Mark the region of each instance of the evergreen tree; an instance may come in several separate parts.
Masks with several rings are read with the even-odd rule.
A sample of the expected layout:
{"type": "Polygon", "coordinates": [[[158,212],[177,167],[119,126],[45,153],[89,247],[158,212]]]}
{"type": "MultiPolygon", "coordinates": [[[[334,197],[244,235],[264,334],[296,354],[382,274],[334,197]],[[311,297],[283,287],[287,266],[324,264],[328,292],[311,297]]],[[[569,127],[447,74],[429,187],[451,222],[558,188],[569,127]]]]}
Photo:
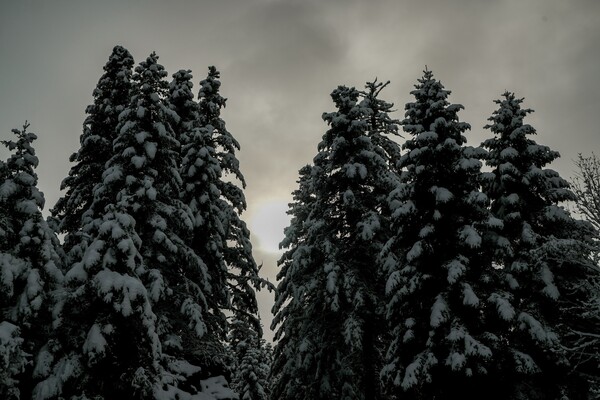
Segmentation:
{"type": "Polygon", "coordinates": [[[597,301],[598,266],[591,262],[593,231],[591,225],[574,219],[559,203],[577,199],[557,172],[544,167],[560,156],[557,152],[532,140],[530,136],[536,133],[534,128],[522,121],[533,110],[521,108],[522,99],[517,99],[513,93],[505,92],[501,100],[494,101],[500,106],[489,119],[491,123],[486,126],[496,137],[484,141],[483,146],[488,149],[487,163],[492,169],[484,183],[485,191],[492,200],[491,212],[504,223],[504,239],[511,245],[497,256],[498,270],[511,312],[505,322],[503,363],[507,364],[502,374],[507,386],[514,390],[509,397],[533,399],[577,398],[586,394],[585,384],[577,381],[573,369],[598,377],[597,345],[590,347],[589,336],[584,338],[585,346],[579,341],[583,332],[598,332],[600,326],[590,307],[597,301]]]}
{"type": "Polygon", "coordinates": [[[30,355],[24,351],[23,346],[24,339],[20,335],[20,330],[17,326],[7,321],[0,321],[0,395],[3,399],[10,400],[22,399],[20,387],[22,387],[20,380],[20,376],[24,373],[29,363],[30,355]]]}
{"type": "Polygon", "coordinates": [[[469,124],[459,121],[458,112],[463,106],[448,103],[449,92],[427,69],[413,91],[415,102],[407,103],[403,129],[412,136],[402,145],[406,151],[397,163],[401,173],[401,182],[389,195],[389,205],[392,210],[393,233],[382,252],[383,267],[387,274],[387,299],[386,316],[393,339],[388,349],[382,377],[390,393],[402,399],[488,398],[491,389],[485,386],[494,375],[492,351],[496,337],[488,321],[494,318],[495,304],[502,314],[503,294],[493,292],[493,271],[488,250],[488,232],[501,225],[500,221],[489,217],[486,196],[479,191],[479,182],[482,151],[466,146],[465,132],[470,128],[469,124]]]}
{"type": "Polygon", "coordinates": [[[104,68],[104,72],[93,92],[94,102],[85,109],[87,116],[83,125],[83,132],[80,138],[80,149],[70,157],[70,161],[75,163],[61,185],[61,190],[67,190],[66,194],[58,200],[51,212],[56,225],[55,229],[60,233],[65,234],[64,243],[65,252],[75,251],[71,258],[76,259],[82,257],[85,247],[81,248],[82,242],[85,246],[85,237],[80,237],[83,215],[89,210],[94,198],[94,187],[101,182],[106,162],[113,156],[113,142],[117,134],[116,130],[120,114],[129,103],[130,99],[132,69],[134,62],[133,58],[127,50],[121,46],[115,46],[104,68]]]}
{"type": "Polygon", "coordinates": [[[193,76],[190,70],[185,70],[181,69],[172,75],[173,79],[169,86],[169,94],[168,98],[169,106],[178,116],[179,118],[173,126],[174,131],[182,147],[191,140],[188,136],[195,128],[198,128],[200,120],[199,107],[198,103],[194,99],[194,95],[192,91],[193,85],[192,81],[193,76]]]}
{"type": "Polygon", "coordinates": [[[270,393],[268,379],[270,369],[272,354],[272,348],[253,329],[249,329],[248,324],[244,321],[238,321],[234,319],[231,324],[228,342],[232,348],[231,353],[236,358],[232,364],[232,387],[239,395],[240,400],[268,400],[270,393]]]}
{"type": "Polygon", "coordinates": [[[32,143],[38,137],[27,130],[29,126],[26,122],[22,130],[12,130],[18,140],[1,142],[13,153],[6,163],[2,162],[0,188],[0,356],[2,363],[0,386],[0,394],[7,399],[28,398],[31,390],[32,356],[36,354],[47,338],[52,327],[52,311],[54,304],[54,297],[62,282],[62,254],[57,237],[48,226],[41,213],[44,203],[44,197],[37,187],[37,175],[34,169],[39,165],[32,143]]]}
{"type": "Polygon", "coordinates": [[[210,164],[213,171],[218,170],[212,158],[215,157],[220,171],[214,183],[220,197],[217,207],[212,213],[219,216],[220,221],[213,221],[217,230],[223,229],[222,243],[223,247],[223,259],[228,269],[227,278],[229,287],[230,307],[235,318],[240,321],[247,321],[262,338],[262,331],[258,315],[258,306],[254,291],[266,286],[270,291],[273,286],[259,276],[259,269],[252,255],[252,246],[250,240],[250,233],[245,223],[240,216],[246,208],[246,202],[243,190],[247,184],[240,170],[236,152],[241,146],[227,129],[225,122],[221,117],[221,111],[226,105],[226,99],[220,95],[220,72],[211,65],[207,78],[201,81],[199,94],[200,126],[207,136],[205,142],[211,158],[210,164]],[[241,187],[236,184],[235,179],[240,183],[241,187]]]}
{"type": "MultiPolygon", "coordinates": [[[[262,329],[258,313],[258,305],[255,292],[263,288],[272,289],[273,285],[259,276],[259,269],[253,257],[249,230],[240,216],[247,207],[243,190],[246,185],[243,175],[240,170],[236,152],[241,146],[227,129],[225,122],[221,117],[221,110],[226,106],[226,99],[220,95],[220,73],[211,65],[207,77],[200,82],[199,101],[199,129],[195,131],[189,143],[183,146],[185,155],[183,165],[186,170],[182,175],[186,181],[184,197],[194,213],[194,219],[196,223],[193,248],[197,251],[201,251],[201,257],[211,264],[210,275],[216,289],[212,307],[219,326],[225,326],[230,337],[235,336],[240,330],[253,337],[262,338],[262,329]],[[222,324],[222,317],[217,307],[228,310],[234,323],[222,324]]],[[[229,348],[236,351],[241,349],[229,343],[229,348]]],[[[236,353],[231,356],[239,359],[244,355],[236,353]]],[[[255,384],[250,380],[249,385],[255,384]]]]}
{"type": "Polygon", "coordinates": [[[182,184],[178,171],[180,145],[172,128],[178,118],[167,103],[168,84],[164,79],[166,73],[153,53],[135,69],[135,86],[130,104],[121,114],[113,149],[113,157],[108,161],[100,184],[95,189],[91,215],[99,215],[85,224],[81,230],[92,239],[82,259],[73,264],[66,277],[70,289],[62,313],[63,322],[56,337],[48,345],[44,357],[52,367],[38,373],[45,378],[36,388],[38,398],[81,396],[89,398],[173,398],[199,391],[199,382],[189,381],[201,369],[184,349],[187,343],[205,335],[206,297],[210,296],[210,285],[206,278],[206,267],[180,237],[192,227],[188,209],[177,199],[182,184]]]}
{"type": "Polygon", "coordinates": [[[174,74],[170,87],[170,107],[180,116],[175,131],[181,142],[181,160],[180,172],[182,179],[181,191],[179,195],[183,203],[189,208],[190,216],[193,226],[184,240],[206,267],[206,273],[192,278],[197,286],[209,284],[211,289],[211,296],[206,298],[206,332],[200,340],[187,344],[186,349],[192,350],[202,357],[202,365],[216,374],[223,373],[226,367],[224,344],[226,340],[227,320],[222,310],[229,309],[229,300],[227,278],[227,266],[224,258],[225,230],[221,196],[218,186],[222,174],[209,131],[201,124],[199,106],[194,100],[191,71],[181,70],[174,74]]]}
{"type": "Polygon", "coordinates": [[[388,217],[384,199],[397,181],[391,165],[399,149],[386,135],[398,133],[396,122],[388,117],[392,105],[377,98],[379,92],[387,85],[375,82],[368,84],[365,93],[352,88],[338,87],[331,95],[338,111],[323,114],[323,118],[330,126],[318,147],[313,166],[304,167],[300,172],[299,188],[294,192],[294,202],[290,206],[291,222],[281,246],[288,248],[280,260],[279,283],[273,312],[275,316],[272,328],[277,329],[272,370],[272,399],[381,399],[378,375],[381,364],[381,279],[376,260],[388,234],[388,217]]]}

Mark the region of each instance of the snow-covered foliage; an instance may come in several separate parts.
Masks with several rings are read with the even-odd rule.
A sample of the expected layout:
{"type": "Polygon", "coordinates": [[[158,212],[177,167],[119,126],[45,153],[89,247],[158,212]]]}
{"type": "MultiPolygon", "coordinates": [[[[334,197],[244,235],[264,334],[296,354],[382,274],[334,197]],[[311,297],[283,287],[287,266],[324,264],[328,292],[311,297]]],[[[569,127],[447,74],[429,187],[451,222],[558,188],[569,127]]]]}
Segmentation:
{"type": "Polygon", "coordinates": [[[0,321],[0,395],[4,399],[19,399],[21,396],[18,377],[24,372],[26,367],[29,362],[30,355],[23,350],[23,344],[24,340],[19,335],[19,328],[15,325],[6,321],[0,321]]]}
{"type": "MultiPolygon", "coordinates": [[[[208,77],[200,82],[199,103],[193,101],[191,72],[182,70],[173,75],[169,100],[172,108],[180,117],[175,129],[181,143],[182,160],[180,170],[182,181],[180,197],[191,213],[192,230],[185,240],[207,267],[206,278],[211,284],[212,294],[206,300],[211,317],[207,321],[207,329],[211,334],[204,341],[212,340],[213,348],[222,348],[228,331],[239,329],[240,324],[245,323],[247,332],[254,332],[258,337],[262,336],[255,293],[256,289],[269,284],[258,277],[258,268],[253,258],[248,229],[239,216],[246,206],[243,190],[227,177],[232,176],[245,185],[235,152],[240,146],[225,127],[225,123],[220,116],[221,108],[225,106],[225,99],[219,94],[220,74],[214,67],[210,67],[208,77]],[[235,321],[235,326],[231,326],[223,313],[227,309],[235,321]]],[[[225,360],[222,350],[207,355],[217,368],[223,368],[225,360]]]]}
{"type": "Polygon", "coordinates": [[[311,165],[303,167],[290,207],[291,223],[285,230],[274,312],[275,350],[263,340],[255,291],[274,286],[260,277],[242,212],[246,209],[245,184],[236,153],[241,148],[220,117],[227,100],[220,94],[220,72],[211,66],[195,101],[191,70],[178,70],[169,84],[154,52],[132,71],[134,60],[125,48],[116,45],[93,93],[72,169],[61,185],[66,193],[57,203],[48,222],[41,215],[45,197],[37,188],[35,138],[26,125],[13,132],[18,139],[1,141],[13,154],[0,164],[0,397],[4,399],[67,400],[268,400],[319,399],[372,400],[451,398],[581,399],[600,394],[600,283],[597,184],[600,167],[595,157],[578,159],[581,174],[573,192],[556,171],[546,168],[559,154],[531,140],[534,129],[522,121],[530,113],[512,93],[505,93],[487,126],[495,136],[476,148],[466,146],[465,133],[471,127],[457,118],[462,106],[448,102],[449,91],[427,70],[417,84],[401,125],[410,136],[402,153],[390,136],[397,135],[399,122],[389,117],[393,105],[378,98],[387,83],[368,82],[364,91],[341,86],[331,93],[337,111],[322,114],[328,126],[311,165]],[[574,219],[562,203],[574,200],[590,223],[574,219]],[[481,173],[483,159],[492,171],[481,173]],[[65,234],[62,247],[55,233],[65,234]]]}
{"type": "MultiPolygon", "coordinates": [[[[11,333],[11,369],[16,371],[20,356],[31,365],[29,390],[35,400],[67,398],[72,399],[154,398],[160,400],[238,399],[219,374],[229,373],[225,342],[229,326],[224,312],[229,312],[253,331],[258,345],[262,336],[254,289],[269,284],[258,277],[258,269],[252,256],[248,229],[238,216],[245,208],[244,192],[225,176],[230,173],[244,184],[235,152],[239,147],[219,117],[226,100],[219,95],[219,72],[211,66],[207,80],[201,82],[200,102],[194,102],[190,71],[177,71],[170,86],[165,80],[167,74],[154,52],[132,72],[133,59],[124,47],[116,46],[94,93],[94,104],[88,107],[80,150],[71,157],[76,163],[62,185],[68,191],[53,209],[55,229],[66,234],[64,243],[70,254],[58,258],[67,261],[64,289],[59,291],[43,326],[53,333],[38,344],[32,356],[18,352],[13,344],[27,345],[27,338],[20,342],[18,326],[11,333]]],[[[28,265],[11,254],[2,254],[2,282],[9,297],[16,291],[10,285],[26,272],[28,265]]],[[[8,179],[10,166],[2,162],[0,170],[4,182],[0,188],[3,201],[19,190],[18,184],[8,179]]],[[[23,201],[14,204],[21,212],[33,214],[39,203],[23,201]]],[[[3,237],[11,235],[12,220],[3,214],[0,227],[3,237]]],[[[36,305],[43,301],[33,286],[27,289],[36,305]]],[[[34,186],[36,179],[20,176],[34,186]]],[[[63,280],[58,265],[56,279],[63,280]]]]}
{"type": "Polygon", "coordinates": [[[52,311],[54,307],[55,297],[63,280],[62,267],[63,254],[56,236],[43,218],[41,211],[44,205],[44,197],[37,187],[37,176],[34,169],[38,166],[38,159],[32,144],[37,137],[34,133],[27,131],[29,125],[26,123],[21,130],[12,130],[18,140],[2,142],[12,153],[6,163],[2,162],[0,186],[0,317],[1,334],[0,357],[6,369],[1,374],[6,374],[0,382],[0,392],[10,398],[19,394],[25,398],[29,396],[31,389],[30,375],[33,364],[31,358],[41,347],[47,338],[52,326],[52,311]],[[17,374],[24,372],[18,379],[17,374]]]}
{"type": "Polygon", "coordinates": [[[521,108],[522,99],[517,99],[513,93],[505,92],[502,99],[494,101],[500,106],[489,119],[490,124],[486,126],[495,136],[482,144],[489,151],[485,161],[492,169],[484,181],[484,189],[491,200],[491,210],[494,216],[504,222],[503,241],[510,244],[496,254],[497,272],[505,294],[502,302],[495,301],[503,317],[499,355],[508,363],[505,386],[515,389],[511,396],[517,398],[527,396],[532,389],[542,396],[568,398],[585,395],[587,387],[578,380],[578,372],[598,377],[600,370],[597,356],[598,342],[591,346],[590,335],[596,335],[600,326],[598,316],[593,317],[590,308],[598,305],[598,288],[599,268],[590,259],[593,249],[591,226],[570,216],[560,203],[577,199],[557,172],[544,167],[560,155],[556,152],[532,140],[535,129],[522,121],[531,110],[521,108]],[[522,368],[524,360],[529,360],[526,364],[532,367],[522,368]]]}
{"type": "MultiPolygon", "coordinates": [[[[115,46],[104,68],[104,73],[100,78],[96,87],[93,92],[94,102],[85,109],[87,116],[83,124],[83,132],[80,138],[80,149],[71,155],[70,161],[75,163],[61,185],[61,190],[66,190],[65,195],[59,199],[51,211],[57,232],[65,234],[63,248],[75,260],[84,254],[86,237],[81,235],[82,217],[89,211],[92,204],[94,187],[101,182],[106,162],[113,156],[112,147],[120,114],[129,103],[132,86],[131,78],[134,61],[130,53],[121,46],[115,46]]],[[[88,219],[93,217],[88,215],[88,219]]]]}
{"type": "Polygon", "coordinates": [[[338,111],[322,114],[330,128],[323,137],[312,165],[301,168],[299,184],[289,211],[292,219],[281,247],[288,248],[280,260],[279,284],[273,309],[275,316],[272,327],[277,330],[272,371],[272,399],[380,399],[381,395],[378,375],[381,364],[382,341],[381,326],[381,275],[377,265],[377,258],[388,232],[388,214],[385,204],[386,195],[398,181],[392,165],[399,152],[398,146],[387,136],[397,133],[397,123],[388,116],[392,105],[378,98],[379,92],[387,85],[375,82],[367,84],[366,91],[340,86],[331,95],[338,111]]]}
{"type": "Polygon", "coordinates": [[[106,164],[100,184],[95,185],[93,203],[83,216],[81,229],[89,243],[80,259],[74,261],[66,275],[68,292],[60,313],[62,321],[47,349],[51,367],[41,372],[36,394],[40,399],[61,396],[99,396],[105,398],[147,398],[151,396],[164,396],[164,388],[173,387],[173,393],[193,395],[199,391],[199,371],[207,375],[200,355],[211,346],[202,339],[213,333],[208,329],[209,311],[206,300],[211,296],[211,286],[205,262],[181,239],[192,231],[193,223],[188,207],[179,200],[182,181],[179,174],[180,146],[173,128],[180,118],[169,106],[166,73],[153,53],[135,69],[130,102],[120,114],[111,156],[106,164]],[[54,392],[45,393],[47,387],[58,387],[54,392]]]}
{"type": "Polygon", "coordinates": [[[458,112],[463,106],[447,102],[449,93],[430,71],[426,71],[412,92],[416,101],[406,104],[406,118],[400,123],[410,136],[403,147],[406,151],[399,160],[398,167],[401,171],[401,183],[391,191],[388,200],[392,213],[393,232],[382,252],[382,263],[387,279],[386,291],[387,297],[386,316],[392,339],[388,349],[382,376],[389,394],[405,399],[464,398],[463,384],[469,384],[469,398],[484,398],[485,384],[494,363],[492,350],[494,343],[493,327],[488,325],[488,314],[493,311],[485,302],[490,296],[493,271],[486,234],[492,227],[488,213],[486,196],[479,192],[479,182],[482,150],[465,146],[465,133],[471,126],[459,121],[458,112]]]}
{"type": "Polygon", "coordinates": [[[247,322],[234,319],[231,324],[228,341],[234,361],[231,367],[232,371],[232,387],[239,395],[240,400],[268,400],[270,393],[268,379],[270,371],[270,366],[272,362],[272,348],[265,340],[260,338],[258,333],[253,330],[248,326],[247,322]]]}
{"type": "MultiPolygon", "coordinates": [[[[209,173],[218,172],[216,178],[204,192],[217,190],[220,196],[215,205],[218,209],[211,211],[219,218],[212,222],[215,234],[222,229],[223,256],[228,271],[227,276],[231,310],[237,320],[245,320],[257,332],[261,332],[260,322],[258,318],[258,306],[256,300],[255,291],[263,287],[271,290],[273,286],[258,276],[259,269],[252,255],[252,246],[250,240],[250,233],[245,223],[240,216],[246,208],[246,202],[243,190],[246,184],[236,154],[240,147],[239,143],[227,129],[225,122],[221,117],[221,111],[226,105],[226,99],[220,95],[220,72],[212,65],[206,78],[200,82],[199,99],[200,131],[207,136],[203,142],[210,158],[209,173]],[[219,165],[214,165],[214,157],[219,165]],[[241,188],[236,182],[240,182],[241,188]]],[[[203,200],[205,196],[199,196],[198,200],[203,200]]]]}

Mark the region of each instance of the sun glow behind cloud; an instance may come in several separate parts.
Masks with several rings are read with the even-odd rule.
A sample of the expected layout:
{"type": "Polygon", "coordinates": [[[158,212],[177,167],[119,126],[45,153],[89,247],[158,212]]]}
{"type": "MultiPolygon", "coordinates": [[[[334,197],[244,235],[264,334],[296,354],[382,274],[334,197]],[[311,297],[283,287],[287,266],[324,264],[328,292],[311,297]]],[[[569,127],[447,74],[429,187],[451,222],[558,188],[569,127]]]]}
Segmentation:
{"type": "Polygon", "coordinates": [[[279,243],[283,240],[284,236],[283,229],[289,225],[290,221],[290,216],[286,214],[288,207],[288,201],[281,199],[276,200],[268,200],[260,203],[252,214],[250,220],[250,225],[251,233],[257,244],[260,250],[270,253],[276,253],[280,252],[279,247],[279,243]]]}

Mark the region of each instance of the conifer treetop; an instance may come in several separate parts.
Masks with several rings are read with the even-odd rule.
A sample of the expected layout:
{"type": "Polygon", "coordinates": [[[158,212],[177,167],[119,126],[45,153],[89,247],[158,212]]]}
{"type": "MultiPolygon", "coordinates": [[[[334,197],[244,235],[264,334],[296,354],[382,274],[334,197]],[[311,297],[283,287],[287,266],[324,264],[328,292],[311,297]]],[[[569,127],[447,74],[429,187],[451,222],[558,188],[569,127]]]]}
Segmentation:
{"type": "Polygon", "coordinates": [[[33,133],[28,131],[29,124],[25,123],[21,130],[15,129],[11,132],[17,136],[16,140],[7,140],[2,142],[12,153],[6,163],[2,162],[0,177],[0,319],[0,357],[3,366],[1,375],[0,394],[9,398],[13,395],[25,398],[30,394],[31,387],[23,382],[28,382],[36,363],[35,356],[42,345],[53,325],[55,297],[60,291],[60,287],[63,281],[62,266],[64,257],[58,239],[43,218],[41,212],[44,202],[43,194],[37,189],[37,176],[35,169],[39,163],[32,143],[38,137],[33,133]]]}
{"type": "Polygon", "coordinates": [[[498,106],[485,127],[495,135],[481,145],[487,149],[486,162],[493,169],[482,178],[484,192],[491,198],[491,213],[502,222],[504,227],[499,238],[502,244],[495,258],[498,267],[497,272],[502,279],[498,285],[507,293],[505,309],[512,309],[512,318],[506,318],[506,346],[497,352],[515,372],[510,377],[514,397],[519,397],[528,386],[550,397],[581,390],[581,384],[569,382],[577,374],[567,374],[568,366],[567,356],[587,366],[583,368],[589,370],[590,364],[581,353],[576,354],[567,352],[571,339],[593,348],[594,344],[574,333],[571,327],[586,330],[595,323],[588,312],[590,300],[598,274],[596,266],[591,267],[589,256],[594,245],[589,241],[591,228],[587,223],[574,219],[561,203],[576,199],[568,184],[556,171],[545,167],[559,157],[559,153],[535,142],[531,137],[537,131],[523,120],[533,110],[522,108],[523,99],[507,91],[495,102],[498,106]],[[533,370],[544,376],[554,376],[551,384],[538,382],[530,376],[533,370]]]}
{"type": "MultiPolygon", "coordinates": [[[[200,82],[200,87],[198,96],[199,100],[200,118],[201,126],[206,128],[218,152],[218,156],[222,170],[224,174],[231,174],[240,181],[243,189],[247,186],[244,177],[239,168],[239,162],[235,155],[236,151],[240,149],[240,144],[226,128],[225,122],[221,117],[221,109],[226,107],[226,103],[227,99],[220,95],[220,73],[214,66],[210,66],[208,76],[200,82]]],[[[223,192],[232,203],[240,212],[246,209],[245,198],[233,189],[223,192]]]]}
{"type": "Polygon", "coordinates": [[[290,206],[291,224],[285,230],[286,236],[281,245],[287,248],[278,263],[281,268],[278,274],[279,283],[273,310],[275,315],[272,326],[277,340],[273,366],[273,395],[279,399],[323,398],[350,398],[355,399],[380,398],[377,375],[380,361],[381,339],[375,331],[380,319],[380,272],[377,268],[377,259],[387,233],[389,218],[385,200],[394,182],[393,156],[400,152],[388,136],[397,133],[395,122],[386,114],[392,105],[377,98],[385,83],[367,83],[365,92],[352,87],[338,86],[331,94],[336,111],[323,113],[322,118],[329,126],[317,147],[318,151],[311,164],[300,169],[299,188],[293,193],[294,201],[290,206]]]}
{"type": "Polygon", "coordinates": [[[84,214],[94,213],[91,209],[94,196],[94,187],[102,181],[102,175],[106,163],[112,155],[112,144],[117,134],[116,129],[120,114],[129,103],[132,86],[132,68],[134,64],[133,56],[122,46],[114,46],[108,61],[103,67],[104,73],[100,78],[93,92],[93,103],[87,106],[85,111],[87,115],[83,124],[83,131],[80,137],[80,148],[70,156],[70,161],[75,163],[71,168],[68,175],[61,184],[61,190],[66,190],[65,195],[59,199],[51,211],[57,231],[65,233],[64,248],[68,252],[74,251],[73,259],[80,257],[82,252],[81,245],[85,246],[85,238],[80,236],[80,228],[84,214]]]}
{"type": "Polygon", "coordinates": [[[491,361],[493,340],[490,326],[484,325],[492,309],[485,304],[493,293],[490,284],[493,278],[493,267],[487,256],[488,242],[485,234],[496,222],[489,219],[487,197],[479,191],[482,150],[467,146],[464,134],[471,126],[459,120],[458,113],[463,107],[449,102],[449,91],[426,69],[412,92],[415,100],[407,104],[403,128],[410,136],[402,146],[407,150],[401,157],[397,166],[402,169],[401,181],[388,195],[388,204],[392,212],[393,232],[382,251],[382,267],[386,272],[386,317],[392,334],[382,375],[391,393],[408,398],[427,398],[439,395],[450,396],[454,386],[446,384],[451,381],[473,381],[473,393],[480,393],[491,361]]]}
{"type": "MultiPolygon", "coordinates": [[[[466,142],[466,138],[461,134],[470,128],[469,123],[459,122],[458,111],[464,108],[461,104],[451,104],[447,101],[451,91],[445,89],[441,82],[435,79],[431,70],[425,70],[422,78],[418,79],[419,83],[415,85],[415,90],[409,92],[414,96],[416,101],[405,104],[405,119],[401,122],[404,131],[414,136],[429,132],[433,132],[444,135],[443,139],[453,139],[459,147],[466,142]],[[442,129],[449,126],[452,129],[442,129]]],[[[422,140],[426,142],[433,139],[433,135],[425,135],[416,142],[407,141],[407,145],[417,146],[422,140]]]]}
{"type": "Polygon", "coordinates": [[[45,202],[43,195],[37,188],[38,178],[35,169],[39,165],[39,160],[32,145],[33,141],[37,139],[36,133],[26,131],[30,125],[26,121],[21,130],[13,129],[11,132],[17,136],[17,140],[6,140],[1,142],[9,150],[13,152],[5,164],[7,169],[11,172],[13,181],[31,191],[30,195],[36,206],[43,210],[45,202]]]}

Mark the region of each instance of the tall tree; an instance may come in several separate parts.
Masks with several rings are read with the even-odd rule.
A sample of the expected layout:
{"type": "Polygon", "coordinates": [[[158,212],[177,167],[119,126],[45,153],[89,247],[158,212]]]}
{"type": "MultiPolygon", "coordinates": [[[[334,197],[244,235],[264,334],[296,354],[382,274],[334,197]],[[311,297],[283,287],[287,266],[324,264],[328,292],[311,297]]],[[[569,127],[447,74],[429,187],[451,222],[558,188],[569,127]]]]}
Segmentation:
{"type": "Polygon", "coordinates": [[[585,386],[578,382],[573,370],[598,375],[597,342],[590,347],[590,341],[600,328],[597,317],[590,308],[597,303],[599,267],[589,259],[593,249],[593,231],[591,225],[575,219],[561,206],[561,202],[577,200],[567,183],[557,172],[544,167],[559,157],[559,153],[530,139],[537,131],[523,120],[533,110],[521,108],[522,99],[506,91],[500,100],[496,100],[498,108],[489,119],[490,124],[486,126],[495,136],[482,144],[490,151],[485,162],[492,168],[484,183],[484,189],[491,199],[491,212],[504,223],[503,235],[510,245],[497,259],[503,289],[507,292],[511,312],[504,331],[506,367],[503,375],[507,381],[506,386],[512,388],[511,398],[574,398],[585,395],[585,386]],[[593,335],[585,337],[586,332],[593,335]]]}
{"type": "Polygon", "coordinates": [[[189,379],[201,369],[185,350],[186,343],[205,335],[206,298],[210,296],[210,282],[195,276],[206,277],[206,266],[180,237],[192,227],[188,209],[177,199],[182,184],[178,171],[180,145],[172,128],[178,118],[167,103],[168,83],[163,79],[167,74],[153,53],[135,69],[135,85],[130,104],[121,114],[113,149],[113,157],[107,162],[101,183],[95,189],[92,215],[96,216],[83,226],[83,232],[91,238],[83,257],[72,266],[66,277],[70,289],[61,315],[64,321],[53,342],[48,344],[46,357],[53,367],[39,373],[45,378],[37,387],[38,398],[81,396],[104,398],[170,398],[197,392],[200,384],[189,379]]]}
{"type": "MultiPolygon", "coordinates": [[[[246,185],[236,154],[240,147],[239,143],[227,129],[220,112],[226,105],[226,100],[220,93],[220,72],[212,65],[205,79],[200,82],[199,99],[199,130],[195,131],[193,140],[184,149],[185,154],[184,165],[187,169],[187,173],[183,173],[185,179],[190,179],[186,185],[188,203],[194,213],[196,224],[194,249],[201,248],[202,254],[211,264],[210,276],[222,291],[216,292],[214,298],[215,316],[221,318],[215,307],[225,303],[231,315],[229,324],[224,332],[231,337],[248,334],[260,340],[262,336],[262,328],[259,317],[256,290],[263,288],[272,289],[272,285],[259,276],[259,269],[253,257],[249,231],[241,216],[246,207],[246,202],[243,190],[246,185]]],[[[234,350],[242,348],[230,343],[229,348],[234,350]]],[[[233,354],[234,358],[240,359],[244,354],[233,354]]],[[[255,384],[249,380],[248,385],[255,384]]]]}
{"type": "Polygon", "coordinates": [[[54,297],[62,282],[62,254],[57,237],[44,220],[41,211],[44,205],[44,197],[37,187],[38,178],[35,169],[38,165],[38,159],[32,144],[37,137],[34,133],[28,131],[29,124],[26,123],[21,130],[12,130],[18,140],[1,142],[13,153],[6,163],[2,163],[0,187],[0,281],[0,357],[3,361],[3,378],[0,382],[0,394],[6,399],[29,398],[31,393],[32,356],[36,354],[46,340],[52,328],[52,311],[54,304],[54,297]]]}
{"type": "Polygon", "coordinates": [[[411,93],[416,101],[405,104],[406,118],[400,123],[410,136],[403,146],[406,151],[397,163],[401,173],[401,182],[389,195],[389,205],[392,210],[393,232],[382,253],[382,261],[387,277],[387,299],[386,316],[393,339],[388,349],[382,376],[390,394],[403,399],[456,398],[485,398],[489,392],[487,385],[493,367],[492,350],[495,338],[493,328],[488,322],[495,303],[502,304],[502,294],[492,292],[493,271],[488,250],[488,231],[502,223],[488,215],[488,198],[479,191],[479,182],[482,151],[465,145],[466,141],[464,134],[470,128],[469,124],[459,121],[458,113],[462,106],[448,102],[449,93],[428,69],[411,93]]]}
{"type": "Polygon", "coordinates": [[[83,125],[83,132],[80,138],[80,149],[70,157],[70,161],[75,163],[61,185],[61,190],[66,190],[65,195],[58,200],[51,212],[56,225],[55,229],[60,233],[65,234],[64,243],[65,252],[75,251],[71,258],[76,259],[81,257],[86,248],[81,248],[82,240],[85,244],[85,237],[80,237],[83,215],[89,210],[94,198],[94,187],[101,182],[106,163],[113,155],[113,142],[117,135],[116,130],[120,114],[130,102],[132,84],[131,79],[134,62],[133,58],[127,50],[121,46],[115,46],[106,64],[103,68],[105,72],[100,78],[96,87],[93,92],[94,102],[85,109],[87,116],[83,125]]]}
{"type": "Polygon", "coordinates": [[[222,240],[224,244],[223,257],[228,269],[227,277],[231,299],[231,308],[237,319],[241,321],[248,321],[262,337],[255,293],[261,287],[269,288],[273,287],[259,276],[259,269],[252,255],[252,246],[250,240],[250,233],[245,223],[240,216],[246,208],[246,202],[243,189],[247,186],[235,152],[240,149],[239,143],[227,129],[225,122],[221,117],[221,111],[226,105],[226,99],[220,95],[220,72],[212,65],[206,78],[200,82],[199,101],[201,129],[207,134],[206,143],[216,158],[220,172],[215,184],[220,196],[218,204],[220,219],[220,224],[224,230],[222,240]]]}
{"type": "Polygon", "coordinates": [[[288,248],[280,260],[279,284],[273,309],[275,316],[272,328],[277,329],[272,374],[272,397],[279,399],[381,399],[378,375],[381,364],[381,275],[377,267],[377,259],[388,233],[388,216],[385,205],[386,196],[396,183],[396,176],[391,166],[399,150],[389,136],[397,133],[397,123],[388,116],[392,105],[377,97],[386,84],[367,83],[366,91],[340,86],[331,95],[338,111],[323,114],[323,118],[330,126],[319,145],[313,164],[302,169],[298,188],[289,212],[292,218],[282,245],[288,248]]]}
{"type": "Polygon", "coordinates": [[[175,131],[181,142],[181,159],[180,171],[182,182],[179,198],[188,208],[193,225],[184,239],[186,243],[205,265],[205,273],[191,278],[195,285],[210,285],[212,295],[205,299],[207,307],[205,314],[206,333],[197,340],[186,345],[186,349],[194,352],[202,358],[202,365],[216,374],[222,373],[226,368],[225,343],[228,323],[224,311],[229,308],[229,292],[227,280],[227,266],[224,258],[226,238],[225,234],[226,226],[219,185],[222,175],[221,169],[211,137],[212,132],[202,125],[199,104],[194,101],[192,78],[190,70],[181,70],[174,74],[170,87],[169,99],[171,107],[179,116],[179,120],[175,127],[175,131]]]}

